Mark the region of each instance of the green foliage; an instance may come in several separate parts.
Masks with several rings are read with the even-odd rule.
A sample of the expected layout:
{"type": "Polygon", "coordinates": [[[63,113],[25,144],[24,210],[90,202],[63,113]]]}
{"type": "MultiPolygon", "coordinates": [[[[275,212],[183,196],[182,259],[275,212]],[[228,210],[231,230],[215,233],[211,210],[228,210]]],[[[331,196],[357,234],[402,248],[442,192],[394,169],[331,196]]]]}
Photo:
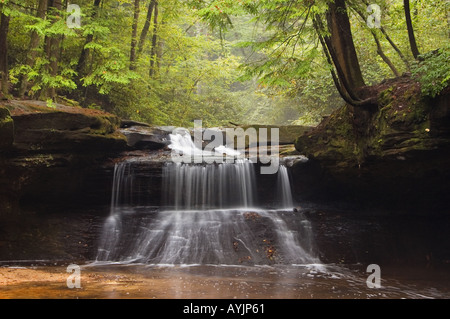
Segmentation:
{"type": "Polygon", "coordinates": [[[53,101],[52,99],[47,99],[46,102],[48,108],[50,108],[55,109],[56,107],[56,106],[53,101]]]}
{"type": "Polygon", "coordinates": [[[422,55],[421,57],[422,61],[417,62],[412,69],[412,73],[417,79],[421,83],[422,93],[427,96],[434,97],[440,93],[444,89],[450,85],[450,45],[445,47],[422,55]]]}
{"type": "MultiPolygon", "coordinates": [[[[155,48],[152,43],[155,24],[152,20],[142,51],[138,55],[134,68],[130,70],[130,49],[134,7],[134,0],[103,1],[99,8],[94,7],[94,0],[77,0],[82,10],[81,29],[70,29],[64,24],[69,13],[49,9],[44,20],[36,17],[38,0],[4,0],[0,6],[3,13],[11,16],[8,38],[10,78],[14,93],[18,92],[24,78],[29,79],[28,92],[33,97],[47,100],[46,92],[51,89],[67,98],[79,101],[85,107],[101,108],[117,114],[122,117],[162,125],[191,126],[194,119],[202,119],[207,126],[228,125],[229,121],[242,124],[315,124],[343,103],[336,90],[312,20],[313,15],[324,16],[330,0],[158,0],[159,12],[155,48]],[[52,74],[48,46],[48,39],[60,39],[57,75],[52,74]],[[29,63],[31,37],[33,33],[39,35],[39,44],[35,50],[35,58],[29,63]],[[82,52],[85,52],[85,65],[78,65],[82,52]],[[154,73],[150,76],[150,61],[153,61],[154,73]]],[[[421,52],[433,51],[442,43],[448,42],[448,0],[417,0],[411,2],[413,23],[421,52]]],[[[365,82],[370,85],[392,76],[392,72],[378,54],[372,35],[365,22],[352,9],[358,8],[367,15],[366,7],[362,2],[348,1],[353,36],[365,82]]],[[[424,55],[424,61],[414,65],[412,71],[421,83],[425,94],[435,96],[449,83],[448,57],[449,53],[447,47],[436,53],[424,55]]],[[[395,0],[381,0],[377,2],[382,8],[382,25],[412,65],[402,1],[395,0]]],[[[407,67],[380,30],[375,30],[383,50],[400,72],[409,71],[407,67]]],[[[149,1],[140,1],[140,13],[138,23],[138,39],[145,22],[149,1]]]]}

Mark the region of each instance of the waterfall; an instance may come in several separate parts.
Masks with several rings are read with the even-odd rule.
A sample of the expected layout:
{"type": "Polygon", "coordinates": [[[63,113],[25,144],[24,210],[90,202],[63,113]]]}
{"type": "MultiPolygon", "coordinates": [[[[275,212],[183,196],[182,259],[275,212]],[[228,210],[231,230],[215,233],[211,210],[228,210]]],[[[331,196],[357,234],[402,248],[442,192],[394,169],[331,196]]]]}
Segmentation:
{"type": "Polygon", "coordinates": [[[255,176],[252,163],[246,160],[238,160],[233,164],[226,163],[206,165],[198,165],[175,163],[167,163],[163,169],[163,207],[172,207],[177,210],[208,209],[214,208],[239,207],[252,207],[255,203],[255,176]]]}
{"type": "Polygon", "coordinates": [[[110,211],[110,215],[104,223],[97,258],[99,260],[109,260],[110,253],[115,250],[119,242],[121,234],[122,222],[121,214],[124,208],[121,206],[124,204],[131,204],[133,179],[133,175],[131,172],[131,165],[127,162],[120,163],[116,163],[114,169],[110,211]]]}
{"type": "Polygon", "coordinates": [[[292,195],[292,190],[291,190],[289,174],[287,167],[284,165],[280,165],[278,172],[277,181],[277,188],[278,202],[279,200],[281,207],[279,208],[293,208],[294,205],[292,195]]]}
{"type": "MultiPolygon", "coordinates": [[[[133,204],[133,160],[120,163],[115,165],[110,215],[105,222],[98,251],[97,261],[128,263],[167,264],[298,264],[319,263],[319,258],[315,257],[311,224],[302,213],[293,212],[292,208],[293,204],[288,172],[285,166],[280,167],[274,194],[278,192],[282,208],[269,210],[258,207],[256,184],[257,180],[253,163],[245,159],[236,159],[235,163],[191,164],[167,162],[162,169],[162,203],[158,209],[133,204]]],[[[193,147],[186,137],[175,135],[173,148],[193,147]]],[[[197,152],[203,150],[196,149],[190,151],[197,152]]]]}

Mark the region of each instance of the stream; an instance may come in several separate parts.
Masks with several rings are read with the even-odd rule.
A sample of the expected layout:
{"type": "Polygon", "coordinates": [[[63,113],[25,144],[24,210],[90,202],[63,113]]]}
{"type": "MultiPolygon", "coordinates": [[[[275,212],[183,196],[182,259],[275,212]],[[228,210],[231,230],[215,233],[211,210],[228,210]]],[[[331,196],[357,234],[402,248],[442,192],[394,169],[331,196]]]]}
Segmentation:
{"type": "MultiPolygon", "coordinates": [[[[296,203],[292,195],[289,167],[282,162],[270,191],[272,199],[262,198],[257,191],[258,172],[251,160],[239,158],[232,163],[164,163],[161,173],[161,205],[147,205],[145,191],[137,177],[140,166],[145,165],[145,160],[131,158],[115,164],[110,208],[93,207],[88,211],[76,211],[65,214],[47,212],[47,218],[32,217],[21,225],[28,231],[12,244],[13,249],[27,257],[0,261],[0,298],[97,298],[230,299],[234,298],[267,299],[293,299],[450,298],[449,246],[448,241],[449,219],[432,220],[424,217],[379,215],[377,217],[311,203],[296,203]],[[80,287],[68,288],[68,264],[80,265],[80,287]],[[366,268],[370,265],[380,266],[379,286],[373,287],[373,273],[366,268]],[[44,251],[51,259],[33,259],[33,253],[40,257],[44,251]],[[42,235],[50,228],[54,235],[42,235]]],[[[200,153],[186,135],[173,137],[172,150],[200,153]]],[[[232,153],[222,147],[221,152],[232,153]]]]}

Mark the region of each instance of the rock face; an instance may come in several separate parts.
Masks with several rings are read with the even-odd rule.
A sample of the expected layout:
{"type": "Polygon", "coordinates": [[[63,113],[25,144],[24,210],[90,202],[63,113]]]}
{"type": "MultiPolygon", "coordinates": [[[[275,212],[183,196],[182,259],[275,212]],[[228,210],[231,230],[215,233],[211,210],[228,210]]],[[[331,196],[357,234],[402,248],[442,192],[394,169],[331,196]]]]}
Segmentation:
{"type": "Polygon", "coordinates": [[[5,107],[0,106],[0,150],[6,149],[11,147],[14,140],[14,124],[9,112],[8,109],[4,108],[5,107]]]}
{"type": "Polygon", "coordinates": [[[3,106],[9,109],[15,125],[15,140],[14,147],[19,150],[27,151],[52,152],[56,151],[61,152],[67,151],[71,152],[85,150],[92,150],[98,152],[125,148],[126,141],[125,137],[117,132],[118,127],[120,124],[120,119],[114,115],[95,110],[84,109],[76,107],[71,107],[59,104],[48,107],[45,102],[35,101],[11,101],[7,103],[3,103],[3,106]]]}
{"type": "Polygon", "coordinates": [[[120,118],[104,112],[56,104],[48,106],[45,102],[33,101],[7,101],[0,104],[0,149],[8,148],[0,154],[0,215],[15,212],[20,205],[31,205],[47,203],[65,203],[69,205],[86,203],[95,198],[109,202],[113,162],[108,166],[109,159],[128,149],[126,137],[119,132],[120,118]]]}
{"type": "MultiPolygon", "coordinates": [[[[419,203],[427,209],[441,209],[445,206],[446,190],[449,186],[450,168],[450,117],[449,88],[436,99],[429,99],[421,96],[419,85],[406,76],[395,80],[385,82],[375,89],[379,92],[378,99],[379,103],[378,108],[368,109],[359,109],[346,105],[335,112],[312,131],[301,136],[295,142],[296,149],[311,160],[304,166],[298,165],[294,170],[299,179],[311,181],[309,189],[312,194],[314,189],[324,198],[333,199],[337,198],[377,205],[397,205],[401,207],[415,206],[419,203]]],[[[297,192],[304,192],[305,186],[297,185],[297,192]]]]}

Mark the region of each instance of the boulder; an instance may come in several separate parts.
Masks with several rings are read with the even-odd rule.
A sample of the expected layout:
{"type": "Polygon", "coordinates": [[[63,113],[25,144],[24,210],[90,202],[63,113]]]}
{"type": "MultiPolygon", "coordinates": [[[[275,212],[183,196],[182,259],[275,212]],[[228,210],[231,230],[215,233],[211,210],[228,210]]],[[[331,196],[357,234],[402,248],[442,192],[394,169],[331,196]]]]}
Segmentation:
{"type": "Polygon", "coordinates": [[[127,138],[127,142],[129,146],[135,149],[144,149],[155,150],[162,149],[170,143],[169,133],[167,131],[157,127],[144,126],[140,125],[138,126],[133,126],[126,128],[121,128],[119,131],[127,138]]]}

